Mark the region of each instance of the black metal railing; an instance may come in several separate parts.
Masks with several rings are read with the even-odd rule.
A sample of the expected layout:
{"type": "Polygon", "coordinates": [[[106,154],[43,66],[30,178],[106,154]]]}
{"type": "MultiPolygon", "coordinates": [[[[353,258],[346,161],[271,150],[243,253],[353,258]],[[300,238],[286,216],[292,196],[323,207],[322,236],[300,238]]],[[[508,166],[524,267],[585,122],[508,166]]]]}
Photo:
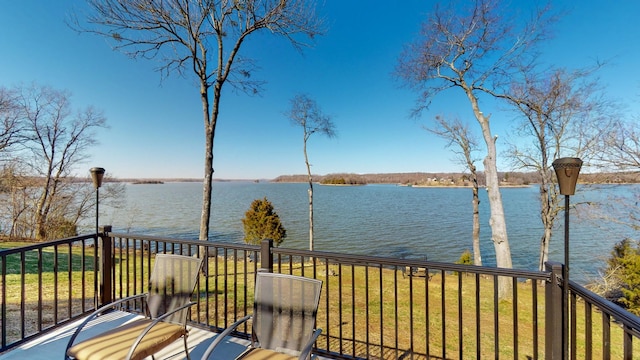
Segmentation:
{"type": "Polygon", "coordinates": [[[37,336],[41,333],[83,315],[95,308],[96,302],[97,284],[95,280],[96,270],[97,249],[95,245],[95,234],[76,237],[9,249],[0,250],[0,302],[1,324],[1,351],[37,336]]]}
{"type": "Polygon", "coordinates": [[[640,337],[640,319],[626,310],[573,282],[570,282],[570,317],[571,321],[570,330],[570,352],[572,359],[591,359],[600,358],[593,355],[601,352],[603,359],[621,358],[626,359],[640,359],[640,345],[638,341],[640,337]],[[584,339],[584,348],[578,348],[577,343],[580,338],[584,339]],[[582,317],[578,311],[582,312],[582,317]],[[613,356],[614,352],[618,356],[613,356]]]}
{"type": "MultiPolygon", "coordinates": [[[[480,267],[445,263],[276,248],[268,240],[260,246],[182,240],[111,232],[106,226],[101,234],[101,247],[94,247],[94,234],[0,251],[2,316],[2,351],[8,350],[46,331],[90,312],[99,304],[146,291],[155,253],[177,253],[208,258],[199,279],[197,304],[192,312],[191,325],[218,332],[252,310],[254,274],[259,271],[269,271],[306,276],[323,280],[322,296],[316,325],[324,330],[316,345],[316,353],[337,358],[357,359],[550,358],[563,358],[566,350],[572,359],[640,358],[638,346],[640,323],[637,317],[570,281],[570,310],[563,309],[562,264],[549,264],[546,272],[480,267]],[[506,298],[498,295],[499,278],[508,278],[512,289],[506,298]],[[562,342],[564,329],[556,321],[566,315],[571,319],[567,345],[562,342]]],[[[251,329],[246,324],[234,334],[248,339],[251,329]]]]}

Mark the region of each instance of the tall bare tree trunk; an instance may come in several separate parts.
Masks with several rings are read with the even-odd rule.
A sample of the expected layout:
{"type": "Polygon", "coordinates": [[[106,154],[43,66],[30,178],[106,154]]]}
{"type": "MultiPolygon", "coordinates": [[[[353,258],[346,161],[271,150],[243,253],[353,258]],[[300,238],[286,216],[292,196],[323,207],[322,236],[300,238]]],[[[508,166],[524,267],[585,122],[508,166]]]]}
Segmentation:
{"type": "Polygon", "coordinates": [[[315,101],[306,95],[298,94],[291,101],[291,110],[286,114],[294,125],[303,127],[303,151],[308,178],[309,187],[308,191],[309,207],[309,250],[314,251],[314,235],[313,212],[313,180],[307,153],[307,142],[312,134],[317,133],[324,134],[330,138],[335,136],[334,126],[330,116],[323,115],[321,110],[315,101]]]}
{"type": "Polygon", "coordinates": [[[480,229],[479,206],[480,202],[479,197],[479,188],[477,179],[477,175],[475,167],[472,168],[473,194],[473,198],[472,202],[473,208],[473,225],[472,236],[474,256],[474,265],[478,266],[482,266],[482,259],[480,247],[480,229]]]}
{"type": "MultiPolygon", "coordinates": [[[[497,267],[506,268],[512,268],[512,262],[510,248],[508,240],[505,217],[502,199],[499,186],[498,172],[496,162],[496,147],[495,143],[498,137],[493,137],[490,128],[489,117],[484,115],[479,109],[478,100],[470,89],[463,85],[463,88],[467,89],[466,93],[471,103],[474,114],[481,127],[483,136],[487,149],[487,154],[483,162],[486,179],[486,187],[488,195],[490,208],[490,218],[489,222],[492,233],[492,240],[495,250],[497,267]]],[[[500,277],[498,281],[498,294],[501,299],[510,297],[512,289],[511,279],[506,277],[500,277]]]]}
{"type": "Polygon", "coordinates": [[[312,251],[314,250],[314,236],[313,238],[314,233],[313,214],[313,181],[311,173],[310,166],[308,159],[307,153],[306,140],[304,143],[304,147],[303,151],[304,151],[305,162],[307,170],[309,186],[308,192],[309,202],[309,250],[312,251]]]}
{"type": "MultiPolygon", "coordinates": [[[[542,272],[544,269],[544,265],[548,260],[550,243],[553,231],[553,228],[560,206],[553,182],[548,179],[548,174],[542,173],[542,181],[539,189],[541,209],[541,219],[543,226],[543,234],[540,241],[540,249],[538,269],[542,272]]],[[[545,172],[542,169],[541,172],[545,172]]]]}
{"type": "Polygon", "coordinates": [[[210,106],[207,82],[205,77],[201,76],[201,87],[200,91],[204,121],[205,145],[204,177],[203,182],[203,201],[200,226],[199,240],[208,240],[209,228],[209,221],[211,214],[211,200],[213,177],[213,152],[215,131],[219,109],[219,99],[221,91],[221,85],[218,83],[214,86],[213,107],[212,113],[209,112],[210,106]]]}
{"type": "Polygon", "coordinates": [[[473,154],[477,149],[478,145],[476,139],[469,131],[467,126],[457,119],[453,120],[447,120],[441,116],[436,116],[436,122],[437,124],[435,128],[427,128],[427,130],[449,141],[448,147],[456,143],[460,148],[460,152],[456,151],[464,164],[470,172],[470,179],[472,182],[472,204],[473,214],[472,218],[473,222],[472,237],[472,241],[474,261],[474,265],[481,266],[482,260],[480,246],[479,189],[477,171],[473,154]]]}

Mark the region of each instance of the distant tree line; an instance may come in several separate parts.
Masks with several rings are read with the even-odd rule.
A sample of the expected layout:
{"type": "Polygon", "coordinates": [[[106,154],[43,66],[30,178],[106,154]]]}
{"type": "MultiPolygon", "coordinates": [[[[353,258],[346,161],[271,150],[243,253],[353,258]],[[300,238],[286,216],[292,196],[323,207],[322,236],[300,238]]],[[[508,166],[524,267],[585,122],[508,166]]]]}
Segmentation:
{"type": "MultiPolygon", "coordinates": [[[[412,173],[385,173],[363,174],[340,174],[312,175],[315,181],[322,184],[335,184],[339,183],[350,184],[387,184],[439,186],[471,186],[468,173],[446,173],[442,172],[436,173],[414,172],[412,173]]],[[[580,173],[579,182],[585,184],[628,184],[640,183],[640,172],[601,172],[599,173],[580,173]]],[[[538,172],[499,172],[499,178],[502,186],[525,186],[540,183],[540,178],[538,172]]],[[[290,182],[295,183],[308,181],[307,175],[280,175],[271,182],[290,182]]],[[[486,185],[484,172],[478,172],[478,182],[481,187],[486,185]]]]}

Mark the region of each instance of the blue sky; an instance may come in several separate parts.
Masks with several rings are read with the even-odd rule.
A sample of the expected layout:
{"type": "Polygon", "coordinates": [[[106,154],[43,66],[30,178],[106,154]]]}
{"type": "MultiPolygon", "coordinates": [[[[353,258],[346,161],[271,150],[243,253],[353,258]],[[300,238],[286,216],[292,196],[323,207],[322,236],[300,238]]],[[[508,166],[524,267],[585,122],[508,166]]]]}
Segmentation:
{"type": "MultiPolygon", "coordinates": [[[[443,141],[421,128],[439,114],[471,121],[472,129],[477,129],[467,101],[455,90],[439,95],[420,119],[408,118],[417,96],[391,77],[403,46],[414,39],[434,1],[407,0],[402,2],[385,1],[327,0],[320,11],[326,18],[329,31],[301,55],[281,39],[265,36],[244,45],[243,54],[254,58],[262,69],[254,76],[267,82],[261,96],[248,96],[225,89],[214,148],[214,177],[221,179],[270,179],[280,175],[305,173],[301,129],[293,126],[283,114],[294,94],[305,93],[316,100],[325,113],[333,117],[339,137],[330,139],[315,135],[309,141],[308,150],[313,172],[317,174],[337,173],[450,172],[463,170],[443,141]]],[[[36,83],[70,91],[74,107],[94,106],[104,111],[109,128],[98,131],[99,144],[91,149],[89,162],[78,168],[78,175],[87,175],[91,166],[103,166],[111,176],[121,178],[199,178],[203,177],[204,135],[198,89],[193,79],[174,76],[162,80],[154,61],[132,60],[110,48],[105,39],[89,34],[76,34],[63,21],[73,9],[85,7],[83,0],[49,1],[4,1],[0,13],[0,86],[36,83]]],[[[627,114],[640,114],[640,76],[637,65],[640,61],[640,28],[637,24],[640,4],[637,0],[601,1],[578,1],[554,1],[556,8],[570,11],[554,28],[555,38],[544,46],[543,59],[558,66],[579,67],[592,65],[596,60],[607,60],[610,64],[599,73],[608,95],[626,104],[627,114]]],[[[499,135],[509,135],[509,115],[500,113],[499,109],[484,107],[483,112],[492,114],[492,130],[499,135]]],[[[499,162],[499,171],[511,170],[499,162]]]]}

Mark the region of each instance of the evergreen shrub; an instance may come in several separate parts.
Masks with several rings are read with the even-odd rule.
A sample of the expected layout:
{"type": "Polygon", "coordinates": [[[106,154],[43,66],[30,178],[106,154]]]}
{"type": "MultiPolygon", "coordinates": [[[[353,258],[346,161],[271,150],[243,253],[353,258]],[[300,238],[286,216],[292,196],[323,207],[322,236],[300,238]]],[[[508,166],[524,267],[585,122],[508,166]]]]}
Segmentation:
{"type": "Polygon", "coordinates": [[[266,197],[262,199],[257,199],[252,202],[248,211],[246,211],[245,216],[242,220],[244,231],[244,241],[249,244],[258,245],[263,240],[268,239],[272,239],[275,246],[279,246],[286,237],[286,230],[282,224],[277,213],[276,213],[272,204],[266,197]]]}

